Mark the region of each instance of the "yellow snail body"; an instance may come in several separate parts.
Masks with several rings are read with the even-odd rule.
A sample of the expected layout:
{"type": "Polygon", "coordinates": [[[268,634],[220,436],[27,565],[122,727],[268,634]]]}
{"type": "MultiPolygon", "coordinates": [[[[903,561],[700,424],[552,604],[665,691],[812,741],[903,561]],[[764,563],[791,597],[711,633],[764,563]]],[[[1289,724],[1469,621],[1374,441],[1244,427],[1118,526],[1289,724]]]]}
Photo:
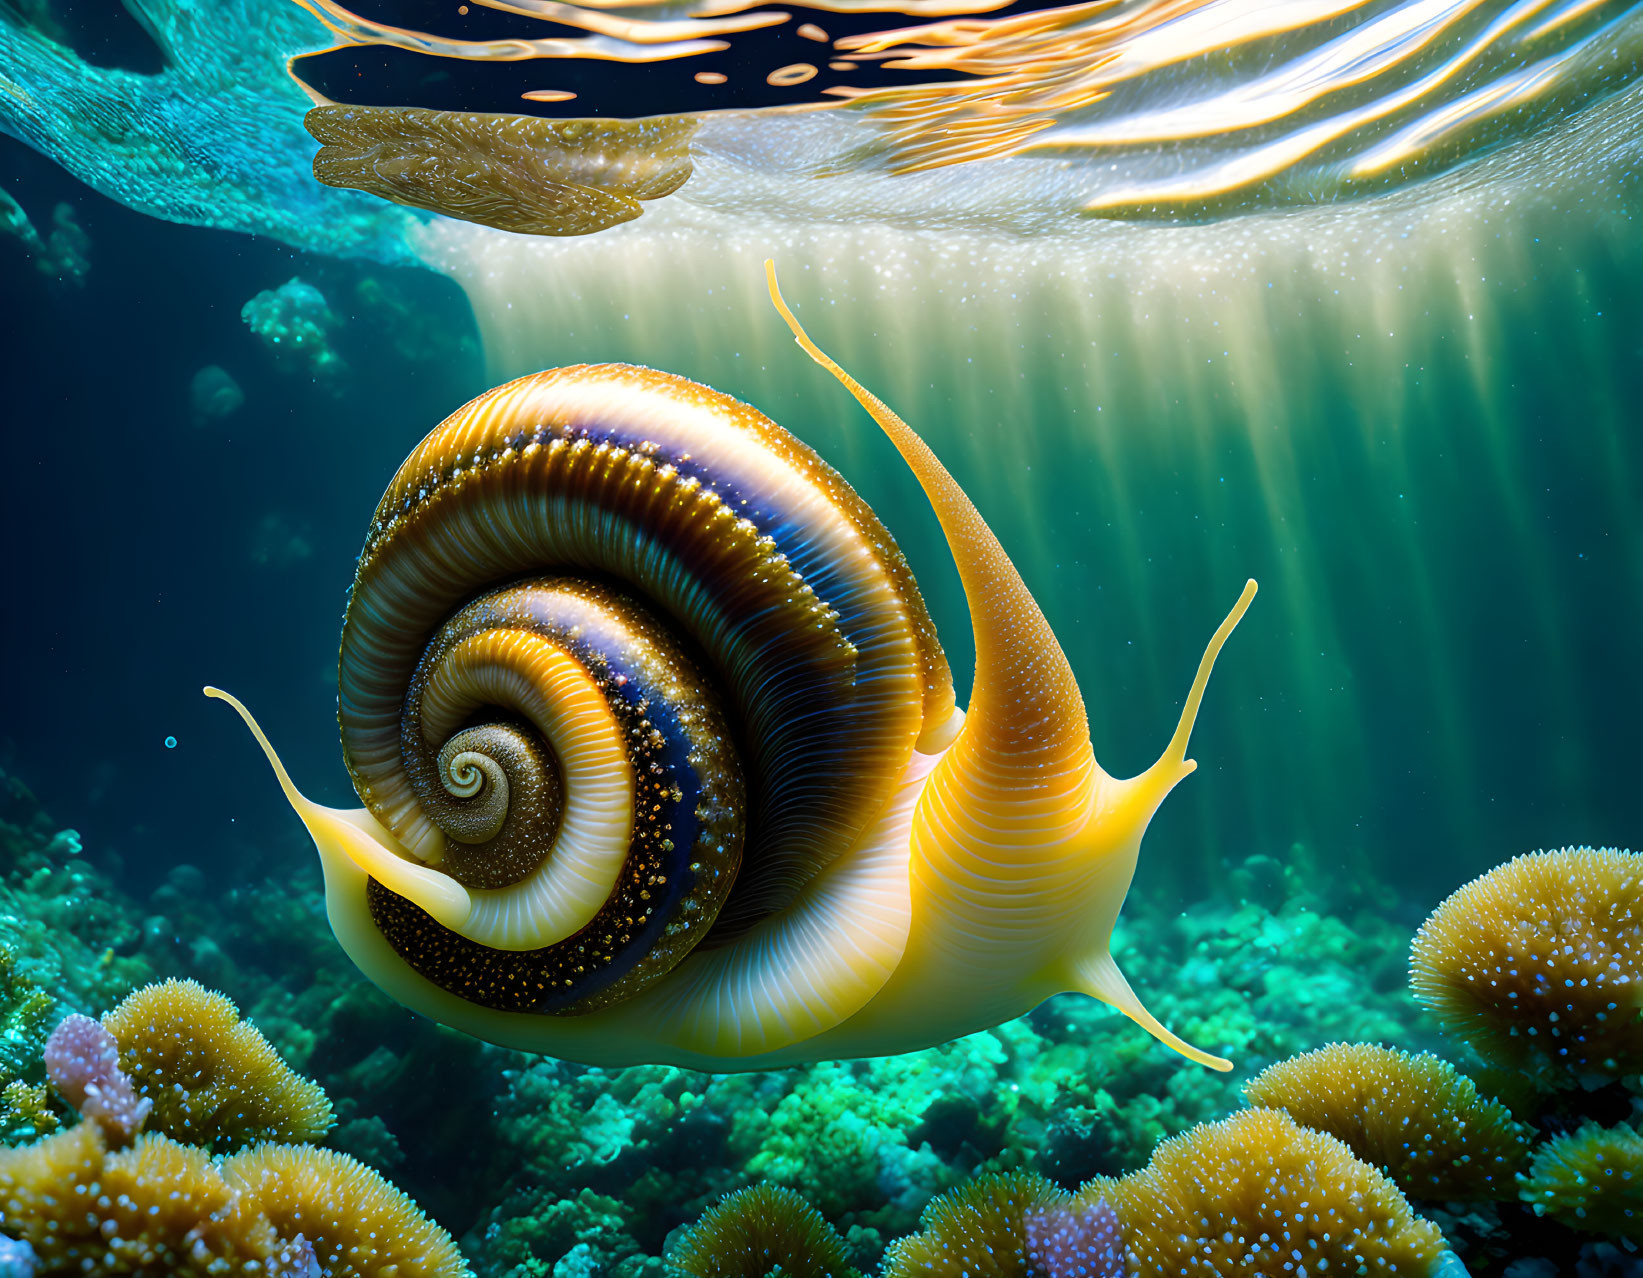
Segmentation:
{"type": "Polygon", "coordinates": [[[816,454],[753,409],[685,379],[628,366],[569,367],[524,378],[480,396],[433,431],[403,465],[376,512],[343,628],[339,706],[345,757],[365,809],[329,810],[302,797],[246,709],[222,692],[256,734],[322,856],[329,919],[341,945],[366,976],[404,1005],[482,1039],[593,1064],[667,1063],[723,1071],[910,1051],[992,1026],[1067,990],[1102,998],[1186,1057],[1220,1070],[1231,1064],[1178,1040],[1146,1011],[1108,953],[1150,815],[1193,766],[1184,751],[1214,659],[1256,591],[1252,580],[1209,643],[1169,747],[1149,770],[1121,781],[1097,765],[1073,673],[1041,612],[981,516],[916,433],[813,346],[781,299],[767,264],[772,298],[801,346],[849,389],[887,433],[924,487],[950,544],[971,611],[978,662],[969,712],[955,708],[950,673],[909,570],[878,518],[816,454]]]}

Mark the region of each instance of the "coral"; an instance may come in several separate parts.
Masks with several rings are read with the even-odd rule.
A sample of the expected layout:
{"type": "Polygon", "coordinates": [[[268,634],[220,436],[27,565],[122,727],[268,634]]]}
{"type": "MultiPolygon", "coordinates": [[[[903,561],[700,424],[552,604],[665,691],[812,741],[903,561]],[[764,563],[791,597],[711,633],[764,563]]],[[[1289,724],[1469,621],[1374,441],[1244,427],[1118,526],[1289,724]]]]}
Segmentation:
{"type": "Polygon", "coordinates": [[[194,425],[201,426],[227,418],[239,410],[244,404],[244,392],[232,375],[218,365],[212,364],[198,369],[190,381],[190,396],[194,425]]]}
{"type": "Polygon", "coordinates": [[[254,1026],[241,1021],[233,1001],[190,980],[169,980],[137,990],[104,1018],[103,1023],[120,1043],[120,1064],[154,1105],[152,1125],[179,1139],[219,1148],[233,1148],[255,1141],[302,1141],[320,1138],[331,1126],[334,1112],[322,1089],[292,1072],[254,1026]]]}
{"type": "Polygon", "coordinates": [[[290,1246],[281,1242],[253,1203],[225,1181],[207,1153],[156,1135],[141,1137],[131,1149],[110,1155],[97,1124],[84,1123],[29,1146],[0,1151],[0,1214],[9,1233],[30,1244],[47,1270],[93,1273],[160,1272],[188,1276],[226,1273],[253,1262],[272,1267],[290,1258],[290,1246]]]}
{"type": "Polygon", "coordinates": [[[295,277],[275,289],[264,290],[245,303],[240,315],[250,329],[274,354],[278,361],[316,378],[332,378],[345,371],[346,365],[330,344],[330,335],[339,322],[321,292],[312,284],[295,277]]]}
{"type": "Polygon", "coordinates": [[[152,1108],[152,1100],[138,1096],[129,1077],[120,1069],[118,1044],[114,1036],[96,1020],[78,1013],[64,1019],[46,1042],[43,1054],[48,1077],[59,1093],[87,1119],[99,1125],[108,1141],[118,1145],[127,1143],[138,1133],[152,1108]]]}
{"type": "Polygon", "coordinates": [[[468,1272],[448,1235],[425,1219],[411,1202],[375,1174],[346,1156],[315,1148],[265,1144],[217,1162],[204,1150],[155,1134],[141,1136],[129,1150],[109,1152],[98,1124],[87,1122],[28,1146],[0,1151],[0,1216],[8,1233],[32,1246],[44,1269],[92,1274],[163,1273],[188,1277],[237,1273],[308,1278],[317,1271],[329,1278],[465,1278],[468,1272]]]}
{"type": "Polygon", "coordinates": [[[1029,1259],[1044,1278],[1125,1278],[1125,1251],[1118,1215],[1105,1201],[1098,1198],[1078,1204],[1056,1205],[1028,1213],[1024,1219],[1029,1259]]]}
{"type": "Polygon", "coordinates": [[[378,1115],[341,1122],[330,1134],[329,1144],[379,1170],[389,1170],[404,1162],[405,1154],[397,1139],[378,1115]]]}
{"type": "Polygon", "coordinates": [[[1643,856],[1612,849],[1570,848],[1518,857],[1462,887],[1443,902],[1419,930],[1412,949],[1411,984],[1418,998],[1444,1025],[1496,1065],[1545,1074],[1550,1081],[1568,1084],[1592,1075],[1614,1077],[1643,1070],[1643,936],[1636,923],[1643,910],[1643,856]]]}
{"type": "Polygon", "coordinates": [[[706,1212],[676,1245],[669,1258],[670,1266],[691,1278],[765,1278],[773,1273],[788,1278],[852,1278],[857,1272],[847,1264],[844,1243],[834,1228],[799,1194],[777,1186],[760,1185],[732,1193],[706,1212]]]}
{"type": "Polygon", "coordinates": [[[57,1129],[58,1119],[49,1107],[46,1084],[30,1084],[20,1080],[13,1080],[0,1091],[0,1133],[8,1137],[22,1136],[33,1137],[47,1134],[57,1129]]]}
{"type": "Polygon", "coordinates": [[[9,945],[0,944],[0,1075],[9,1080],[23,1077],[38,1056],[48,1035],[53,1003],[51,994],[19,971],[17,951],[9,945]]]}
{"type": "Polygon", "coordinates": [[[911,1278],[915,1275],[932,1275],[938,1278],[1034,1278],[1035,1260],[1028,1254],[1027,1219],[1066,1204],[1067,1195],[1037,1173],[1017,1173],[982,1176],[930,1202],[921,1220],[921,1232],[896,1241],[885,1255],[884,1278],[911,1278]]]}
{"type": "Polygon", "coordinates": [[[623,1203],[585,1188],[571,1198],[559,1199],[550,1194],[511,1194],[498,1205],[493,1221],[484,1232],[483,1245],[487,1273],[520,1275],[552,1272],[568,1256],[574,1255],[589,1263],[598,1275],[636,1275],[660,1268],[660,1262],[644,1255],[633,1238],[626,1234],[623,1203]]]}
{"type": "Polygon", "coordinates": [[[382,1273],[401,1278],[466,1278],[469,1272],[450,1236],[418,1210],[416,1204],[371,1169],[344,1154],[312,1147],[264,1143],[223,1160],[222,1175],[253,1197],[281,1238],[307,1238],[323,1272],[331,1278],[371,1278],[382,1273]]]}
{"type": "MultiPolygon", "coordinates": [[[[792,1089],[755,1114],[751,1109],[734,1119],[733,1142],[746,1150],[746,1175],[792,1187],[832,1219],[875,1204],[905,1183],[910,1216],[934,1193],[946,1188],[958,1178],[945,1176],[939,1166],[924,1175],[907,1159],[906,1132],[916,1128],[935,1099],[916,1060],[892,1058],[863,1069],[851,1063],[822,1063],[795,1080],[792,1089]]],[[[949,1060],[955,1086],[968,1061],[949,1060]]]]}
{"type": "Polygon", "coordinates": [[[1573,1228],[1615,1235],[1643,1242],[1643,1136],[1627,1125],[1608,1129],[1589,1123],[1578,1130],[1547,1142],[1537,1150],[1530,1171],[1520,1178],[1522,1199],[1540,1214],[1550,1216],[1573,1228]]]}
{"type": "Polygon", "coordinates": [[[1515,1199],[1515,1175],[1528,1159],[1528,1133],[1499,1102],[1480,1099],[1475,1085],[1445,1061],[1429,1053],[1414,1054],[1367,1044],[1333,1044],[1271,1066],[1245,1086],[1252,1105],[1287,1111],[1300,1124],[1330,1134],[1345,1142],[1359,1158],[1384,1170],[1409,1194],[1440,1200],[1515,1199]]]}
{"type": "Polygon", "coordinates": [[[1328,1134],[1305,1129],[1283,1112],[1253,1108],[1216,1123],[1203,1124],[1160,1145],[1147,1168],[1118,1180],[1098,1179],[1079,1191],[1078,1202],[1104,1199],[1117,1211],[1136,1272],[1185,1278],[1278,1272],[1298,1260],[1308,1272],[1361,1273],[1429,1278],[1441,1262],[1445,1243],[1436,1227],[1414,1216],[1402,1194],[1386,1175],[1357,1159],[1345,1144],[1328,1134]]]}
{"type": "Polygon", "coordinates": [[[0,1016],[27,991],[35,1003],[30,1032],[0,1039],[0,1059],[36,1072],[44,1039],[63,1012],[101,1009],[153,974],[145,961],[131,954],[140,938],[128,901],[103,872],[89,864],[77,831],[59,828],[17,777],[0,774],[0,965],[0,1016]]]}

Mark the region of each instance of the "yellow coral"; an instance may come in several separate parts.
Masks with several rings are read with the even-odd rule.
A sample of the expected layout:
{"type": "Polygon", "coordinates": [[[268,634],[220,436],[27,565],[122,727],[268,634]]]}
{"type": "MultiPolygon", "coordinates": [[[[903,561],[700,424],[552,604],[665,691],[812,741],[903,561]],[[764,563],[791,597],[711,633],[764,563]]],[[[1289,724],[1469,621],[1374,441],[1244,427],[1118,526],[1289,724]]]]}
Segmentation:
{"type": "Polygon", "coordinates": [[[1541,1214],[1551,1216],[1572,1228],[1623,1236],[1643,1242],[1643,1135],[1626,1125],[1609,1130],[1592,1124],[1548,1142],[1537,1151],[1530,1173],[1521,1178],[1521,1197],[1541,1214]]]}
{"type": "Polygon", "coordinates": [[[1078,1192],[1081,1203],[1103,1197],[1119,1214],[1134,1273],[1182,1278],[1289,1272],[1395,1275],[1426,1278],[1435,1273],[1445,1247],[1438,1228],[1414,1216],[1402,1194],[1384,1174],[1358,1159],[1334,1136],[1304,1128],[1283,1112],[1254,1108],[1217,1123],[1203,1124],[1158,1146],[1147,1168],[1118,1180],[1097,1179],[1078,1192]]]}
{"type": "Polygon", "coordinates": [[[884,1278],[926,1278],[1032,1278],[1038,1272],[1028,1253],[1025,1220],[1028,1214],[1068,1202],[1069,1196],[1038,1174],[1017,1172],[1000,1175],[983,1175],[933,1200],[922,1215],[921,1232],[896,1241],[885,1255],[884,1278]]]}
{"type": "Polygon", "coordinates": [[[1412,951],[1411,984],[1417,996],[1445,1025],[1497,1065],[1518,1070],[1552,1066],[1565,1082],[1588,1072],[1616,1076],[1643,1070],[1643,882],[1643,855],[1609,849],[1572,848],[1520,856],[1467,884],[1443,902],[1417,933],[1412,951]]]}
{"type": "Polygon", "coordinates": [[[7,1234],[30,1243],[46,1272],[71,1271],[90,1274],[161,1273],[185,1276],[278,1271],[291,1255],[252,1201],[225,1181],[208,1154],[158,1135],[141,1137],[129,1150],[108,1154],[99,1126],[87,1122],[29,1146],[0,1151],[0,1216],[7,1234]]]}
{"type": "Polygon", "coordinates": [[[206,1151],[157,1135],[143,1135],[130,1149],[110,1154],[97,1124],[87,1122],[29,1146],[0,1150],[0,1228],[34,1247],[44,1272],[197,1276],[310,1274],[314,1260],[329,1278],[469,1278],[451,1236],[428,1221],[410,1200],[367,1168],[344,1155],[307,1146],[261,1145],[218,1162],[206,1151]]]}
{"type": "Polygon", "coordinates": [[[790,1189],[766,1184],[736,1191],[708,1210],[675,1246],[669,1258],[670,1268],[690,1278],[762,1278],[777,1267],[784,1278],[855,1278],[856,1272],[846,1261],[843,1241],[833,1226],[799,1194],[790,1189]]]}
{"type": "Polygon", "coordinates": [[[1517,1197],[1515,1176],[1528,1158],[1528,1133],[1499,1102],[1481,1099],[1473,1082],[1441,1058],[1428,1053],[1412,1054],[1369,1044],[1333,1044],[1270,1066],[1246,1086],[1246,1096],[1257,1106],[1284,1110],[1304,1126],[1328,1133],[1345,1142],[1359,1158],[1385,1170],[1406,1191],[1425,1198],[1447,1200],[1507,1199],[1517,1197]]]}
{"type": "Polygon", "coordinates": [[[421,1212],[414,1202],[365,1165],[342,1153],[310,1147],[264,1143],[222,1161],[223,1176],[255,1198],[278,1234],[289,1239],[301,1234],[312,1246],[321,1269],[330,1278],[466,1278],[469,1272],[450,1236],[421,1212]]]}
{"type": "Polygon", "coordinates": [[[120,1044],[120,1064],[142,1094],[154,1102],[149,1124],[182,1141],[230,1150],[260,1140],[295,1142],[319,1139],[333,1123],[333,1110],[322,1089],[291,1070],[257,1029],[241,1020],[233,1001],[190,980],[170,980],[138,989],[102,1020],[120,1044]]]}

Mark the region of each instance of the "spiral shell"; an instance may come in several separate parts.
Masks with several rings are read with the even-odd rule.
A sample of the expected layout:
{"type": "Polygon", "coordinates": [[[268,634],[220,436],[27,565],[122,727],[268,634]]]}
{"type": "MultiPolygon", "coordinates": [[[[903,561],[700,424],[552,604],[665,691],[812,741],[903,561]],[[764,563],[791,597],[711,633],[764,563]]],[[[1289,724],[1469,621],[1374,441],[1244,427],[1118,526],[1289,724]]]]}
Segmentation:
{"type": "Polygon", "coordinates": [[[376,928],[423,977],[471,1001],[503,1010],[577,1014],[630,996],[670,970],[694,946],[728,943],[791,901],[809,879],[848,849],[887,800],[922,732],[938,730],[954,714],[951,678],[923,603],[892,537],[850,487],[816,454],[754,409],[690,381],[633,366],[564,368],[518,380],[474,400],[433,431],[405,461],[376,510],[342,631],[339,716],[345,759],[361,799],[409,856],[458,880],[473,903],[458,931],[374,881],[368,898],[376,928]]]}

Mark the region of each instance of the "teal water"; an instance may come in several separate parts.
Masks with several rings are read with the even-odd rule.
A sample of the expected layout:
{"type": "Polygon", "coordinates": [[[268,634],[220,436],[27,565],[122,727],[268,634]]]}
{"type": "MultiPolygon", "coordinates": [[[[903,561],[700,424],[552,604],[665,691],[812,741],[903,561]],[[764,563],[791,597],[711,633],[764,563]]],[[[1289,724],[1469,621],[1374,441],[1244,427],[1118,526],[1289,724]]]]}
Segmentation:
{"type": "MultiPolygon", "coordinates": [[[[8,668],[0,699],[3,942],[21,964],[5,986],[15,1006],[37,985],[60,1011],[104,1012],[133,986],[175,974],[225,990],[339,1108],[333,1144],[383,1172],[428,1209],[482,1274],[659,1274],[679,1232],[726,1192],[762,1181],[800,1191],[841,1233],[849,1263],[871,1270],[932,1198],[982,1172],[1032,1171],[1067,1189],[1144,1165],[1161,1139],[1237,1109],[1242,1084],[1269,1063],[1339,1038],[1442,1051],[1467,1069],[1484,1064],[1407,993],[1408,943],[1420,920],[1459,885],[1517,854],[1560,846],[1637,847],[1642,826],[1643,368],[1635,12],[1625,5],[1425,5],[1433,36],[1385,36],[1374,78],[1334,87],[1318,50],[1354,50],[1415,6],[1346,7],[1224,49],[1179,46],[1060,121],[1023,155],[897,175],[866,113],[729,114],[702,122],[690,181],[627,224],[584,237],[525,237],[316,185],[286,55],[322,42],[304,8],[245,0],[214,9],[146,0],[107,26],[49,5],[0,6],[6,300],[8,668]],[[1142,770],[1164,746],[1206,640],[1250,576],[1262,589],[1218,663],[1191,746],[1199,767],[1151,822],[1113,950],[1138,993],[1182,1037],[1236,1061],[1228,1077],[1190,1067],[1094,1001],[1066,994],[1021,1020],[925,1053],[737,1076],[654,1065],[608,1072],[486,1046],[403,1011],[364,981],[330,936],[311,847],[237,725],[198,688],[226,686],[254,708],[300,786],[322,803],[355,804],[335,737],[337,633],[370,513],[404,456],[445,414],[503,379],[562,364],[620,360],[681,373],[757,406],[837,467],[905,549],[966,700],[973,653],[963,592],[925,496],[877,428],[791,341],[764,294],[766,256],[811,335],[919,430],[992,526],[1058,638],[1086,701],[1096,758],[1118,777],[1142,770]],[[1204,126],[1274,101],[1287,67],[1310,91],[1296,113],[1239,130],[1204,126]],[[1397,111],[1370,111],[1476,44],[1477,66],[1397,111]],[[1224,175],[1316,128],[1333,141],[1230,186],[1224,175]]],[[[1636,1273],[1623,1230],[1602,1244],[1509,1201],[1476,1217],[1410,1191],[1472,1274],[1636,1273]]],[[[1589,1118],[1611,1128],[1632,1114],[1631,1069],[1544,1100],[1478,1076],[1544,1139],[1589,1118]]],[[[39,1083],[45,1029],[12,1012],[3,1079],[39,1083]]],[[[8,1144],[40,1134],[8,1111],[8,1144]]]]}

